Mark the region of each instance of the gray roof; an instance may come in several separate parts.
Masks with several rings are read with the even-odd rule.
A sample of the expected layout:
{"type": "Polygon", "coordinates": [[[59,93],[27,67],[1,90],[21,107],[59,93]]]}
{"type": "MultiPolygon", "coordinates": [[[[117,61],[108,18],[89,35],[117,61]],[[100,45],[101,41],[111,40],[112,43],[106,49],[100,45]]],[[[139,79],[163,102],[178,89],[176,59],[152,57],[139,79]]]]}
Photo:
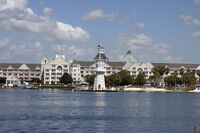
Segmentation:
{"type": "Polygon", "coordinates": [[[29,70],[33,70],[38,67],[41,68],[41,64],[35,64],[31,63],[33,64],[27,63],[29,64],[23,63],[0,63],[0,68],[4,69],[2,68],[6,69],[10,66],[14,69],[18,69],[21,65],[25,64],[31,69],[29,70]]]}
{"type": "Polygon", "coordinates": [[[193,64],[179,63],[152,63],[152,65],[156,67],[157,66],[166,66],[170,68],[179,68],[183,66],[184,68],[188,69],[192,69],[197,68],[200,64],[193,64]]]}
{"type": "Polygon", "coordinates": [[[10,66],[15,69],[17,69],[23,64],[19,63],[0,63],[0,68],[8,68],[10,66]]]}
{"type": "MultiPolygon", "coordinates": [[[[95,63],[97,62],[91,61],[73,61],[72,65],[73,64],[80,64],[80,66],[88,67],[94,64],[95,63]]],[[[114,62],[110,61],[112,62],[104,62],[107,64],[111,66],[112,67],[123,67],[124,66],[126,62],[114,62]]]]}
{"type": "Polygon", "coordinates": [[[85,66],[88,67],[97,62],[91,61],[73,61],[72,65],[73,64],[80,64],[80,66],[84,66],[85,68],[85,66]]]}
{"type": "Polygon", "coordinates": [[[107,64],[113,67],[122,67],[127,63],[125,62],[106,62],[107,64]]]}

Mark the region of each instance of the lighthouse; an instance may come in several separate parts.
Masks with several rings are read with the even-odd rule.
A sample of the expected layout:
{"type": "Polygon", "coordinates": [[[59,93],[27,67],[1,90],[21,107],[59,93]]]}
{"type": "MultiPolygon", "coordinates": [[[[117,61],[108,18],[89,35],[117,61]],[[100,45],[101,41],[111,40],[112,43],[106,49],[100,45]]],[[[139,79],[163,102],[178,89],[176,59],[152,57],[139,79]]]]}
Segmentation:
{"type": "Polygon", "coordinates": [[[105,83],[104,72],[105,74],[104,63],[105,59],[103,57],[105,56],[104,52],[104,48],[100,45],[98,45],[98,53],[96,57],[96,76],[95,78],[93,90],[106,90],[105,83]]]}

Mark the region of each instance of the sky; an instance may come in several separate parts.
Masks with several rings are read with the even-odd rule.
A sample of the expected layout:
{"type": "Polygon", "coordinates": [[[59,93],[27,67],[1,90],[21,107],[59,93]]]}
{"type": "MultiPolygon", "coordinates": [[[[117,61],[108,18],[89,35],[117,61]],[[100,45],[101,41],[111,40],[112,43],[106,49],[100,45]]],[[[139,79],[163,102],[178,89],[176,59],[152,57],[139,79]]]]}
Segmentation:
{"type": "Polygon", "coordinates": [[[123,60],[128,50],[131,50],[134,57],[138,62],[159,62],[182,63],[200,63],[200,0],[55,0],[0,0],[0,62],[27,63],[39,63],[43,57],[55,58],[55,54],[66,54],[66,60],[72,59],[83,60],[91,60],[97,54],[97,45],[101,44],[104,48],[106,56],[113,61],[119,61],[123,60]]]}

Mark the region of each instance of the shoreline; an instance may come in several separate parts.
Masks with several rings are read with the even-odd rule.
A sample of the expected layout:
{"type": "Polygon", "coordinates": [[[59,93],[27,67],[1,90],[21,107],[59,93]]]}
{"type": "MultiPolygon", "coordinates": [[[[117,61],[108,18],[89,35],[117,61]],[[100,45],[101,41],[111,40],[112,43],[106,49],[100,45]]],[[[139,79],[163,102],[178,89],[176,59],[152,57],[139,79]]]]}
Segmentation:
{"type": "Polygon", "coordinates": [[[99,90],[83,89],[79,89],[81,88],[77,89],[76,87],[63,87],[65,86],[61,87],[41,87],[39,86],[35,88],[28,88],[16,87],[12,87],[8,88],[10,87],[0,88],[1,89],[22,89],[39,90],[43,90],[48,89],[48,90],[50,89],[55,90],[53,89],[63,90],[75,92],[75,91],[86,92],[164,92],[181,93],[200,93],[200,90],[185,91],[181,90],[169,90],[162,88],[155,88],[151,87],[147,88],[136,88],[138,87],[132,88],[124,88],[122,89],[118,88],[106,90],[99,90]]]}

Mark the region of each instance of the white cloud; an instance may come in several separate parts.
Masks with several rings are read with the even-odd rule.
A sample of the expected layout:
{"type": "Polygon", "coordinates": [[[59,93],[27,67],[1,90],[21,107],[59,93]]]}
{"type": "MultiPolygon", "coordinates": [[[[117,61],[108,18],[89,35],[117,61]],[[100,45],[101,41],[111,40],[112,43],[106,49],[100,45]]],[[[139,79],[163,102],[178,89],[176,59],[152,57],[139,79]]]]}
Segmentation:
{"type": "Polygon", "coordinates": [[[80,47],[78,47],[74,45],[69,46],[67,45],[55,44],[57,45],[54,45],[51,47],[54,52],[58,54],[62,54],[66,55],[66,57],[72,58],[72,56],[75,60],[75,57],[79,57],[82,58],[84,56],[88,56],[92,57],[89,55],[93,55],[95,54],[95,50],[92,48],[84,47],[86,48],[80,47]]]}
{"type": "Polygon", "coordinates": [[[199,4],[199,0],[194,0],[195,5],[196,4],[199,4]]]}
{"type": "Polygon", "coordinates": [[[114,20],[118,15],[117,13],[106,13],[108,14],[104,13],[105,12],[99,9],[95,9],[97,10],[94,10],[90,12],[89,12],[81,17],[83,18],[81,19],[86,20],[93,20],[105,18],[109,20],[110,21],[114,20]]]}
{"type": "Polygon", "coordinates": [[[133,18],[136,19],[137,19],[137,16],[135,12],[133,14],[133,18]]]}
{"type": "Polygon", "coordinates": [[[167,54],[170,52],[167,50],[170,50],[168,49],[172,47],[168,44],[166,43],[160,43],[155,45],[154,44],[153,49],[155,49],[158,54],[167,54]]]}
{"type": "Polygon", "coordinates": [[[121,47],[125,47],[129,49],[134,51],[135,50],[141,49],[143,48],[147,48],[151,46],[152,44],[152,38],[147,36],[144,34],[130,34],[122,33],[124,34],[120,34],[118,37],[119,41],[119,45],[120,43],[121,47]]]}
{"type": "Polygon", "coordinates": [[[183,20],[185,24],[191,25],[200,26],[200,20],[196,18],[193,18],[193,16],[186,16],[182,14],[178,17],[181,17],[179,18],[183,20]]]}
{"type": "Polygon", "coordinates": [[[26,61],[31,59],[32,60],[36,60],[34,59],[40,60],[42,58],[43,54],[43,47],[41,43],[39,42],[35,42],[33,43],[28,43],[20,45],[10,45],[7,50],[5,54],[1,55],[1,59],[12,60],[26,60],[26,61]]]}
{"type": "MultiPolygon", "coordinates": [[[[72,27],[71,25],[61,22],[52,20],[47,17],[41,16],[39,16],[33,12],[30,8],[26,8],[27,0],[0,0],[0,27],[4,28],[11,31],[20,32],[29,32],[43,34],[47,37],[50,41],[59,43],[66,42],[78,42],[85,41],[91,38],[88,32],[79,27],[72,27]]],[[[45,9],[48,10],[50,9],[45,9]]]]}
{"type": "Polygon", "coordinates": [[[81,49],[76,47],[77,46],[71,45],[73,46],[63,45],[53,45],[52,47],[53,51],[56,51],[54,52],[65,54],[66,56],[73,57],[75,55],[80,56],[84,55],[84,50],[81,49]]]}
{"type": "Polygon", "coordinates": [[[196,32],[193,32],[191,35],[191,37],[200,37],[200,31],[196,32]]]}
{"type": "Polygon", "coordinates": [[[52,10],[51,8],[46,7],[43,9],[43,13],[47,16],[49,16],[51,14],[52,10]]]}
{"type": "Polygon", "coordinates": [[[10,41],[9,39],[5,38],[0,38],[0,48],[2,48],[6,46],[7,46],[10,41]]]}
{"type": "Polygon", "coordinates": [[[144,27],[146,26],[142,23],[141,22],[137,23],[136,27],[142,29],[146,28],[144,27]]]}
{"type": "Polygon", "coordinates": [[[163,60],[166,62],[175,63],[179,62],[183,62],[183,58],[177,57],[172,57],[171,55],[167,55],[166,58],[165,56],[163,60]]]}

